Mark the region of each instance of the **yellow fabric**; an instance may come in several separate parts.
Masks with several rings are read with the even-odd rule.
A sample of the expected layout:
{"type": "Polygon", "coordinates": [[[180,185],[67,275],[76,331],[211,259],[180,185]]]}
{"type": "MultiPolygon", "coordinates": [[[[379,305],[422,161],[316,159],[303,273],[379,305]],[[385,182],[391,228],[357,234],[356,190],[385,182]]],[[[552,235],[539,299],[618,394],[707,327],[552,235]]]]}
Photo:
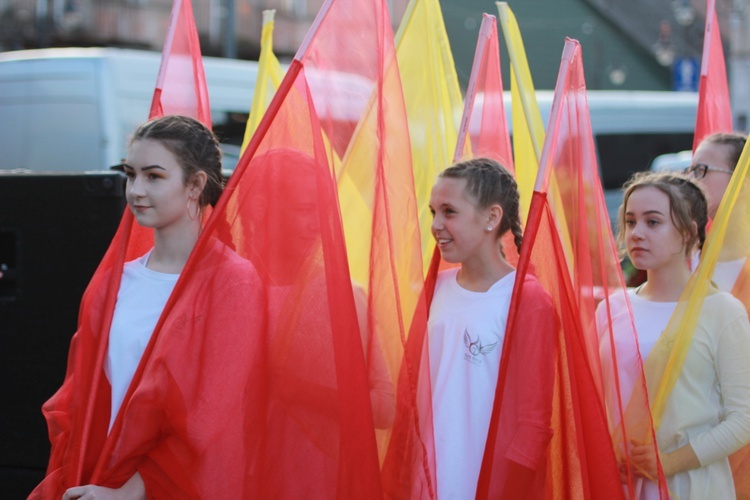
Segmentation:
{"type": "MultiPolygon", "coordinates": [[[[405,136],[395,140],[398,131],[403,129],[400,114],[385,111],[378,117],[377,106],[373,98],[359,123],[337,172],[338,191],[351,277],[367,291],[370,280],[373,246],[377,247],[372,240],[385,238],[404,244],[410,244],[419,238],[419,227],[408,218],[409,203],[414,195],[409,193],[412,183],[394,184],[395,179],[404,176],[403,165],[398,165],[399,159],[408,155],[409,145],[405,136]],[[382,220],[389,219],[393,229],[399,229],[398,234],[376,234],[373,230],[373,219],[376,212],[382,220]],[[376,198],[376,191],[387,194],[394,191],[401,191],[401,195],[388,199],[390,213],[384,218],[384,207],[375,205],[381,195],[376,198]],[[381,144],[383,132],[389,136],[388,144],[381,144]],[[415,235],[409,238],[399,236],[409,234],[412,224],[415,235]],[[381,169],[376,165],[380,161],[384,162],[381,169]],[[379,118],[385,119],[384,123],[379,123],[379,118]],[[384,156],[378,158],[381,150],[384,156]]],[[[400,83],[397,78],[398,68],[394,63],[386,66],[382,92],[385,97],[398,95],[400,83]]],[[[402,269],[395,263],[397,275],[406,283],[413,282],[405,287],[410,291],[404,293],[404,298],[415,297],[413,293],[414,276],[410,277],[412,261],[406,260],[402,269]]],[[[404,312],[413,311],[413,303],[409,303],[404,312]]],[[[388,107],[391,102],[384,102],[384,108],[388,107]]],[[[405,251],[408,255],[408,249],[396,249],[405,251]]]]}
{"type": "MultiPolygon", "coordinates": [[[[511,67],[511,95],[513,147],[516,180],[519,188],[521,218],[525,223],[537,177],[542,150],[545,140],[545,129],[539,108],[522,38],[514,15],[507,2],[496,2],[500,20],[509,55],[511,67]]],[[[565,215],[566,211],[562,204],[558,184],[552,179],[549,188],[549,200],[554,209],[561,240],[571,274],[573,274],[573,247],[570,237],[565,215]]],[[[554,169],[551,177],[554,178],[554,169]]]]}
{"type": "MultiPolygon", "coordinates": [[[[261,40],[261,50],[258,62],[258,73],[248,120],[247,122],[240,155],[244,152],[271,102],[284,77],[285,72],[273,51],[273,32],[275,23],[274,18],[275,10],[264,10],[263,15],[263,24],[261,40]]],[[[325,132],[323,138],[332,170],[337,172],[341,167],[341,161],[334,151],[325,132]]]]}
{"type": "MultiPolygon", "coordinates": [[[[351,278],[367,294],[368,312],[367,322],[371,334],[379,339],[395,388],[399,376],[405,342],[419,301],[424,280],[420,243],[420,230],[411,164],[411,153],[400,81],[396,59],[386,60],[382,89],[376,87],[337,170],[339,200],[351,278]]],[[[390,430],[377,431],[378,445],[382,461],[391,435],[390,430]]]]}
{"type": "MultiPolygon", "coordinates": [[[[711,282],[715,267],[721,256],[726,253],[726,249],[738,248],[736,239],[745,237],[747,233],[749,200],[746,191],[745,184],[750,163],[750,150],[746,144],[710,229],[701,256],[700,264],[688,283],[662,337],[667,342],[672,346],[671,350],[654,352],[649,357],[646,362],[649,375],[649,391],[652,401],[652,415],[655,428],[659,429],[667,400],[681,372],[706,295],[715,291],[711,282]]],[[[744,251],[745,257],[750,251],[746,245],[744,251]]]]}
{"type": "Polygon", "coordinates": [[[515,16],[506,2],[496,2],[500,21],[510,60],[510,69],[513,148],[517,182],[519,187],[522,218],[526,220],[537,175],[539,161],[545,138],[544,125],[536,98],[535,91],[521,35],[515,16]]]}
{"type": "Polygon", "coordinates": [[[430,230],[432,217],[429,211],[429,199],[432,187],[439,173],[453,162],[459,127],[463,109],[461,92],[440,6],[438,0],[410,0],[396,36],[396,50],[406,107],[412,152],[412,161],[419,218],[423,261],[425,274],[429,265],[434,246],[430,230]]]}
{"type": "Polygon", "coordinates": [[[334,161],[333,171],[337,184],[340,210],[351,279],[369,294],[370,270],[376,183],[377,157],[380,145],[373,139],[378,137],[377,89],[375,88],[357,125],[343,159],[334,161]]]}
{"type": "Polygon", "coordinates": [[[243,154],[250,141],[284,76],[284,71],[281,66],[273,51],[273,32],[274,26],[273,11],[264,11],[264,21],[262,29],[260,54],[258,62],[258,73],[251,106],[241,149],[243,154]]]}

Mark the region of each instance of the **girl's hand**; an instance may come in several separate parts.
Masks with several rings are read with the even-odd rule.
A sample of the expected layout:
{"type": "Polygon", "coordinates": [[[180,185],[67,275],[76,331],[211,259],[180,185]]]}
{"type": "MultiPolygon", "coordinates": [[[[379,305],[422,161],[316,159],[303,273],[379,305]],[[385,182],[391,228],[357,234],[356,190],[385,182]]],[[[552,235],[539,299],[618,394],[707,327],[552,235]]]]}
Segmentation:
{"type": "Polygon", "coordinates": [[[137,471],[121,488],[114,489],[93,485],[87,485],[70,488],[63,495],[62,500],[72,500],[76,499],[87,500],[145,500],[146,496],[144,483],[139,473],[137,471]]]}
{"type": "Polygon", "coordinates": [[[656,450],[654,444],[646,445],[635,440],[631,440],[631,445],[630,456],[631,462],[637,474],[656,482],[658,477],[658,462],[656,450]]]}
{"type": "Polygon", "coordinates": [[[71,500],[75,499],[88,500],[116,500],[124,497],[119,494],[119,490],[112,489],[94,485],[85,485],[67,489],[61,500],[71,500]]]}

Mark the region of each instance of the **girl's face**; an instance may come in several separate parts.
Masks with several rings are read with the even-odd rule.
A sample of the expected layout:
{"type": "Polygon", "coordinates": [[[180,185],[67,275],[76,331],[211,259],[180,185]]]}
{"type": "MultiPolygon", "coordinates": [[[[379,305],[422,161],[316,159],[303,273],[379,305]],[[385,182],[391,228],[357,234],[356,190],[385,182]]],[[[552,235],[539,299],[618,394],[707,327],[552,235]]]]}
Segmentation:
{"type": "Polygon", "coordinates": [[[430,210],[433,215],[431,230],[442,256],[445,261],[453,263],[463,263],[481,255],[485,248],[497,248],[496,236],[498,221],[496,216],[490,209],[482,210],[477,208],[475,202],[467,192],[465,179],[445,178],[439,178],[432,190],[430,201],[430,210]],[[491,226],[492,231],[486,230],[491,226]]]}
{"type": "Polygon", "coordinates": [[[188,212],[188,200],[191,199],[191,214],[195,213],[200,192],[195,186],[185,185],[183,170],[174,155],[158,141],[147,139],[134,141],[130,146],[124,170],[127,176],[126,198],[129,206],[139,224],[144,227],[159,229],[191,221],[188,212]]]}
{"type": "Polygon", "coordinates": [[[675,265],[687,265],[685,250],[685,238],[672,222],[669,197],[657,188],[649,186],[635,188],[628,199],[625,209],[624,223],[625,227],[625,238],[628,255],[635,268],[642,270],[656,270],[675,265]]]}
{"type": "Polygon", "coordinates": [[[736,166],[729,161],[729,146],[707,142],[700,145],[696,151],[693,160],[693,165],[698,164],[704,164],[710,167],[707,171],[705,177],[696,181],[704,188],[708,203],[708,213],[711,218],[715,217],[718,207],[731,179],[731,175],[725,171],[733,171],[736,166]],[[719,169],[724,171],[718,171],[714,169],[719,169]]]}

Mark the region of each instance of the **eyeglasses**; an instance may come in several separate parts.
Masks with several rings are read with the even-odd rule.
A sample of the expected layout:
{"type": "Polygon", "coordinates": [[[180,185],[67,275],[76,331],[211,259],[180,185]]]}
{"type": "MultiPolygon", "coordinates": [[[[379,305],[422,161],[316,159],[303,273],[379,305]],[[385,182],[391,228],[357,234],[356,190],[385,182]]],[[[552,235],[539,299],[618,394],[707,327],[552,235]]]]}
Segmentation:
{"type": "Polygon", "coordinates": [[[684,171],[685,174],[692,175],[696,179],[703,179],[709,171],[725,173],[732,175],[733,171],[731,170],[718,168],[709,166],[705,164],[695,164],[686,168],[684,171]]]}

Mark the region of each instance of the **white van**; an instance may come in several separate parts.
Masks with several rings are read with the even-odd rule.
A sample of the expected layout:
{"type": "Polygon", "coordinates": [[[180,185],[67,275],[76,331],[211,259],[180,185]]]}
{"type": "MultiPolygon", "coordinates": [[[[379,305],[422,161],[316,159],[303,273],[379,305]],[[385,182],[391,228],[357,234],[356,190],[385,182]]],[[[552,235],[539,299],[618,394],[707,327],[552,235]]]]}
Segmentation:
{"type": "MultiPolygon", "coordinates": [[[[161,60],[161,52],[111,48],[56,48],[0,53],[0,170],[26,169],[37,172],[69,172],[105,169],[120,162],[125,155],[130,135],[138,125],[147,120],[161,60]]],[[[214,129],[222,141],[231,145],[227,149],[236,155],[237,147],[241,142],[257,76],[257,62],[205,57],[204,62],[214,129]]]]}
{"type": "MultiPolygon", "coordinates": [[[[649,169],[653,161],[661,155],[691,149],[698,104],[698,94],[694,92],[586,90],[592,129],[595,141],[605,199],[613,225],[622,197],[621,186],[635,172],[649,169]]],[[[542,118],[546,126],[554,95],[553,91],[541,90],[536,93],[542,118]]],[[[506,114],[510,122],[510,92],[505,91],[506,114]]]]}
{"type": "MultiPolygon", "coordinates": [[[[592,130],[596,144],[602,180],[605,189],[618,189],[635,172],[648,169],[652,162],[657,156],[691,148],[698,105],[698,94],[694,92],[648,91],[613,91],[587,90],[587,97],[590,113],[592,130]]],[[[553,97],[553,91],[537,91],[537,97],[543,118],[546,124],[553,97]]]]}
{"type": "Polygon", "coordinates": [[[692,150],[685,150],[674,153],[667,153],[656,157],[651,164],[649,168],[650,170],[659,172],[663,171],[682,172],[692,164],[692,150]]]}
{"type": "MultiPolygon", "coordinates": [[[[694,92],[586,90],[593,135],[595,139],[601,172],[601,176],[605,189],[618,189],[634,172],[648,169],[654,159],[660,155],[693,148],[692,143],[698,103],[698,94],[694,92]]],[[[546,126],[554,95],[552,90],[537,90],[536,95],[542,119],[546,126]]],[[[507,119],[512,134],[511,111],[511,92],[505,91],[503,96],[507,119]]],[[[481,124],[481,114],[475,114],[470,125],[471,134],[476,134],[481,124]]],[[[478,93],[475,106],[481,107],[484,95],[478,93]]]]}

